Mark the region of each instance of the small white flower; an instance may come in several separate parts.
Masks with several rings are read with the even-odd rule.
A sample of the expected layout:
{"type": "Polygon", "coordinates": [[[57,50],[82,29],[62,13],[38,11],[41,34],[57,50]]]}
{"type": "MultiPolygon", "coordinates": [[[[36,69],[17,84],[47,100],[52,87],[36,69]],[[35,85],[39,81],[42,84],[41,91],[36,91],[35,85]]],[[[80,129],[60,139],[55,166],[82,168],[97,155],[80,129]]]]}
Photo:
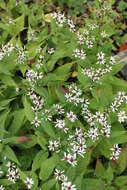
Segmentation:
{"type": "Polygon", "coordinates": [[[67,100],[67,102],[72,102],[72,94],[70,93],[66,93],[65,96],[67,100]]]}
{"type": "Polygon", "coordinates": [[[68,113],[67,112],[67,117],[71,122],[75,122],[76,118],[77,118],[75,114],[71,111],[68,113]]]}
{"type": "Polygon", "coordinates": [[[59,170],[55,169],[54,175],[55,173],[56,180],[60,180],[61,181],[62,180],[64,171],[59,170]]]}
{"type": "Polygon", "coordinates": [[[32,178],[28,178],[28,176],[24,182],[26,184],[28,189],[31,189],[34,184],[34,182],[32,178]]]}
{"type": "Polygon", "coordinates": [[[114,56],[111,56],[110,59],[110,64],[113,65],[117,62],[116,61],[114,56]]]}
{"type": "Polygon", "coordinates": [[[101,130],[102,135],[106,136],[108,139],[110,137],[111,131],[111,126],[109,125],[105,125],[107,126],[104,126],[101,130]]]}
{"type": "Polygon", "coordinates": [[[126,111],[120,111],[118,114],[118,121],[121,123],[126,121],[127,117],[126,113],[124,112],[126,111]]]}
{"type": "Polygon", "coordinates": [[[118,147],[118,144],[114,144],[113,148],[110,148],[110,149],[112,152],[110,159],[113,160],[111,159],[116,160],[118,159],[121,152],[121,148],[118,147]]]}
{"type": "Polygon", "coordinates": [[[105,64],[105,55],[101,50],[101,52],[97,54],[97,60],[99,61],[96,63],[102,65],[105,64]]]}
{"type": "Polygon", "coordinates": [[[75,32],[76,28],[75,30],[75,26],[72,20],[70,19],[67,20],[69,28],[71,32],[75,32]]]}
{"type": "Polygon", "coordinates": [[[16,92],[19,92],[19,88],[17,86],[16,88],[16,92]]]}
{"type": "Polygon", "coordinates": [[[88,137],[89,137],[94,141],[98,140],[99,133],[98,132],[98,128],[96,128],[98,127],[94,128],[93,127],[89,129],[88,133],[88,137]]]}
{"type": "Polygon", "coordinates": [[[89,24],[89,28],[92,30],[96,29],[97,27],[98,29],[98,25],[96,24],[89,24]]]}
{"type": "Polygon", "coordinates": [[[49,141],[49,146],[48,147],[50,151],[55,151],[55,149],[59,147],[60,142],[59,142],[55,140],[56,141],[49,141]]]}
{"type": "Polygon", "coordinates": [[[93,47],[93,43],[88,37],[86,40],[86,45],[89,49],[93,47]]]}
{"type": "Polygon", "coordinates": [[[48,51],[49,54],[53,54],[55,50],[53,49],[55,48],[49,48],[48,51]]]}
{"type": "Polygon", "coordinates": [[[73,166],[73,167],[77,165],[76,154],[72,155],[69,153],[64,152],[64,157],[65,158],[61,159],[66,161],[73,166]]]}
{"type": "Polygon", "coordinates": [[[108,36],[105,31],[103,31],[102,30],[101,35],[103,38],[109,37],[108,36]]]}
{"type": "Polygon", "coordinates": [[[53,106],[56,110],[57,113],[61,115],[64,114],[64,110],[61,105],[57,104],[54,104],[53,106]]]}
{"type": "Polygon", "coordinates": [[[79,59],[84,60],[86,57],[86,55],[84,51],[83,50],[75,49],[73,52],[73,56],[76,58],[81,58],[79,59]]]}
{"type": "Polygon", "coordinates": [[[0,187],[0,190],[5,190],[5,189],[2,184],[0,187]]]}
{"type": "Polygon", "coordinates": [[[41,121],[39,120],[37,116],[36,115],[34,119],[31,123],[32,125],[36,125],[34,126],[36,127],[40,126],[41,121]]]}
{"type": "Polygon", "coordinates": [[[8,161],[6,165],[8,168],[7,176],[9,181],[13,182],[14,183],[20,178],[18,169],[17,168],[15,164],[9,161],[8,161]]]}
{"type": "Polygon", "coordinates": [[[78,38],[78,42],[80,45],[84,44],[85,37],[81,34],[78,32],[77,34],[78,38]]]}
{"type": "Polygon", "coordinates": [[[65,128],[65,121],[64,120],[56,119],[55,126],[55,128],[59,128],[64,130],[65,134],[68,130],[68,128],[65,128]]]}
{"type": "Polygon", "coordinates": [[[62,190],[76,190],[76,186],[74,185],[69,181],[66,181],[62,183],[62,190]]]}
{"type": "Polygon", "coordinates": [[[87,37],[89,35],[89,31],[86,29],[85,28],[83,32],[87,37]]]}

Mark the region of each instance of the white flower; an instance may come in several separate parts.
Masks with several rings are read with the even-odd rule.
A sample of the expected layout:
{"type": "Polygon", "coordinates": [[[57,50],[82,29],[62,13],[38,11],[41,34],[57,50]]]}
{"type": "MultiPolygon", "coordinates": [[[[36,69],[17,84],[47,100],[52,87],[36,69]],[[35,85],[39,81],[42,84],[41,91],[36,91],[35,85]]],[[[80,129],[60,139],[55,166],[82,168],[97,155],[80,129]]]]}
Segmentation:
{"type": "Polygon", "coordinates": [[[55,151],[55,149],[59,147],[60,142],[59,142],[55,140],[56,141],[49,141],[49,146],[48,147],[50,151],[55,151]]]}
{"type": "Polygon", "coordinates": [[[96,24],[89,24],[89,28],[92,30],[96,29],[97,27],[98,29],[98,25],[96,24]]]}
{"type": "Polygon", "coordinates": [[[4,190],[5,189],[2,184],[0,187],[0,190],[4,190]]]}
{"type": "Polygon", "coordinates": [[[108,139],[110,137],[111,131],[111,126],[109,125],[105,125],[107,126],[104,126],[101,130],[102,135],[106,136],[108,139]]]}
{"type": "Polygon", "coordinates": [[[64,171],[62,171],[55,169],[54,175],[55,173],[56,180],[60,180],[61,181],[62,180],[64,171]]]}
{"type": "Polygon", "coordinates": [[[66,181],[62,183],[62,190],[76,190],[76,186],[74,185],[69,181],[66,181]]]}
{"type": "Polygon", "coordinates": [[[118,159],[121,152],[121,148],[118,147],[118,144],[114,144],[113,148],[110,148],[110,149],[112,152],[110,159],[113,160],[111,159],[116,160],[118,159]]]}
{"type": "Polygon", "coordinates": [[[64,130],[65,134],[68,130],[68,128],[65,128],[65,121],[64,120],[56,119],[55,126],[55,128],[59,128],[64,130]]]}
{"type": "Polygon", "coordinates": [[[8,168],[7,176],[9,181],[13,182],[14,184],[17,180],[18,178],[19,180],[20,175],[19,177],[19,172],[15,164],[9,161],[8,161],[6,165],[8,168]]]}
{"type": "Polygon", "coordinates": [[[57,113],[61,115],[64,114],[64,110],[61,105],[57,104],[54,104],[53,106],[56,110],[57,113]]]}
{"type": "MultiPolygon", "coordinates": [[[[59,12],[57,13],[55,12],[50,15],[54,18],[52,19],[55,19],[56,23],[61,27],[62,27],[66,20],[66,16],[65,18],[64,14],[62,14],[59,12]]],[[[73,29],[73,26],[71,26],[72,27],[73,29]]],[[[70,24],[72,25],[72,23],[70,24]]]]}
{"type": "Polygon", "coordinates": [[[117,62],[116,61],[114,56],[111,56],[110,59],[110,64],[113,65],[117,62]]]}
{"type": "Polygon", "coordinates": [[[67,111],[67,117],[71,122],[75,122],[76,118],[77,118],[75,114],[71,111],[68,113],[67,111]]]}
{"type": "Polygon", "coordinates": [[[63,24],[65,23],[66,19],[66,16],[65,18],[64,14],[58,13],[57,16],[56,22],[60,27],[64,25],[63,24]]]}
{"type": "Polygon", "coordinates": [[[81,34],[78,32],[77,34],[78,38],[78,42],[80,45],[84,44],[85,37],[81,34]]]}
{"type": "Polygon", "coordinates": [[[32,178],[28,178],[28,176],[24,182],[27,186],[28,189],[31,189],[34,184],[34,180],[33,182],[32,178]]]}
{"type": "Polygon", "coordinates": [[[75,49],[73,52],[73,56],[76,58],[81,58],[79,59],[84,60],[86,57],[86,55],[84,51],[83,50],[75,49]]]}
{"type": "Polygon", "coordinates": [[[102,30],[101,35],[103,38],[109,37],[108,36],[105,31],[103,31],[102,30]]]}
{"type": "Polygon", "coordinates": [[[55,48],[49,48],[48,51],[49,54],[53,54],[55,50],[53,49],[55,48]]]}
{"type": "Polygon", "coordinates": [[[65,158],[61,159],[66,161],[73,166],[73,167],[77,165],[76,156],[76,154],[72,155],[69,153],[64,152],[64,157],[65,158]]]}
{"type": "Polygon", "coordinates": [[[75,26],[72,20],[70,19],[67,20],[69,28],[71,32],[75,32],[76,28],[75,30],[75,26]]]}
{"type": "Polygon", "coordinates": [[[39,120],[37,116],[36,115],[34,119],[31,123],[32,125],[36,125],[34,126],[36,127],[40,126],[41,121],[39,120]]]}
{"type": "Polygon", "coordinates": [[[89,31],[86,29],[85,28],[83,32],[87,37],[89,35],[89,31]]]}
{"type": "Polygon", "coordinates": [[[102,65],[105,64],[105,55],[101,50],[101,52],[97,54],[97,60],[99,61],[96,63],[102,65]]]}
{"type": "Polygon", "coordinates": [[[87,137],[89,137],[94,141],[98,140],[99,133],[98,132],[98,128],[97,127],[93,128],[94,127],[90,128],[87,135],[89,136],[87,137]]]}
{"type": "Polygon", "coordinates": [[[65,96],[67,100],[67,102],[72,102],[72,94],[70,93],[66,93],[65,96]]]}
{"type": "Polygon", "coordinates": [[[118,121],[121,123],[126,121],[127,117],[126,113],[124,112],[126,111],[120,111],[118,114],[118,121]]]}
{"type": "Polygon", "coordinates": [[[89,49],[93,47],[93,43],[88,37],[86,40],[86,45],[89,49]]]}

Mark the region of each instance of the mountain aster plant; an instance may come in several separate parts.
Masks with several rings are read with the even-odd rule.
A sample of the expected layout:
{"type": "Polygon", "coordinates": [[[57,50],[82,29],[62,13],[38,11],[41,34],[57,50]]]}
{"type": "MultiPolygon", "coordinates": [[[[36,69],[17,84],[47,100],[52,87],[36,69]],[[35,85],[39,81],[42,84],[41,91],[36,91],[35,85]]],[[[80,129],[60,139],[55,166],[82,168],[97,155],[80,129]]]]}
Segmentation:
{"type": "Polygon", "coordinates": [[[113,0],[103,1],[95,1],[92,14],[85,20],[83,25],[76,24],[75,20],[58,8],[50,13],[45,13],[42,1],[27,5],[22,1],[10,1],[8,2],[0,1],[0,7],[4,15],[1,19],[0,32],[1,32],[0,65],[0,136],[0,190],[23,190],[21,189],[41,190],[126,190],[127,178],[127,153],[127,135],[126,131],[127,111],[127,87],[126,82],[119,77],[118,73],[124,65],[113,53],[113,47],[112,36],[115,35],[116,27],[114,21],[118,15],[112,9],[113,0]]]}

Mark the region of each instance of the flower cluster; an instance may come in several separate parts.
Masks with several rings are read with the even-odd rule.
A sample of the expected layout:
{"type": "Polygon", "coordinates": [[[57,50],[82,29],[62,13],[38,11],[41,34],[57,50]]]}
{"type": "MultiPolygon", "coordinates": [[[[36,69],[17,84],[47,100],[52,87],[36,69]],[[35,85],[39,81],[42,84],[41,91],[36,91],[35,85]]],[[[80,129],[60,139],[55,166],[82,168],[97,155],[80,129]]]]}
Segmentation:
{"type": "Polygon", "coordinates": [[[37,80],[42,79],[43,75],[41,72],[34,71],[33,69],[29,69],[26,74],[26,76],[27,80],[33,84],[36,83],[37,80]]]}
{"type": "Polygon", "coordinates": [[[56,180],[57,180],[61,182],[61,189],[64,190],[76,190],[76,186],[73,184],[71,184],[73,183],[69,181],[67,177],[67,175],[66,177],[63,173],[65,172],[57,169],[56,168],[54,174],[56,178],[56,180]]]}
{"type": "Polygon", "coordinates": [[[58,12],[53,12],[51,15],[54,20],[55,18],[56,23],[60,26],[64,26],[62,25],[66,22],[66,18],[65,15],[60,13],[61,12],[56,13],[58,12]]]}
{"type": "Polygon", "coordinates": [[[110,159],[113,160],[118,160],[119,158],[119,156],[121,152],[121,148],[119,148],[118,144],[114,144],[113,148],[110,148],[111,152],[112,151],[110,159]]]}
{"type": "Polygon", "coordinates": [[[64,12],[62,15],[60,12],[56,13],[58,12],[53,12],[51,15],[54,20],[55,18],[56,23],[61,27],[64,25],[62,24],[67,24],[68,25],[71,32],[75,32],[76,31],[75,26],[72,19],[68,18],[65,17],[64,12]]]}
{"type": "Polygon", "coordinates": [[[24,64],[28,59],[29,58],[28,53],[25,48],[26,47],[21,47],[18,45],[17,44],[15,48],[16,50],[17,56],[16,63],[19,64],[24,64]]]}
{"type": "Polygon", "coordinates": [[[32,105],[32,110],[36,113],[41,110],[44,104],[44,98],[41,97],[35,93],[34,92],[33,90],[30,90],[27,95],[28,95],[31,101],[32,101],[33,107],[32,105]]]}
{"type": "Polygon", "coordinates": [[[105,64],[106,61],[104,57],[104,53],[101,52],[97,54],[97,64],[104,65],[103,69],[102,67],[100,67],[96,69],[94,67],[86,68],[82,69],[82,74],[83,72],[84,76],[88,76],[91,80],[93,85],[93,82],[100,83],[101,83],[101,77],[103,77],[106,73],[110,73],[112,70],[112,65],[116,64],[116,63],[115,59],[112,55],[109,62],[109,64],[105,64]]]}
{"type": "Polygon", "coordinates": [[[82,114],[85,120],[87,120],[88,123],[92,128],[89,129],[88,133],[86,133],[87,136],[91,138],[91,139],[95,141],[97,140],[99,135],[103,135],[107,137],[110,137],[110,133],[111,125],[107,122],[107,118],[105,114],[104,116],[104,114],[100,112],[96,112],[95,114],[91,113],[89,109],[88,108],[89,103],[87,99],[84,104],[82,106],[82,114]],[[97,126],[98,126],[99,123],[101,126],[100,132],[99,130],[97,126]]]}
{"type": "Polygon", "coordinates": [[[9,56],[10,56],[11,52],[15,49],[14,48],[13,44],[9,43],[5,45],[2,45],[1,49],[0,50],[0,60],[2,60],[6,55],[9,56]]]}
{"type": "Polygon", "coordinates": [[[73,103],[76,107],[79,103],[83,103],[84,99],[82,97],[82,92],[74,83],[72,84],[71,84],[69,88],[69,92],[65,94],[65,95],[67,102],[73,103]]]}
{"type": "Polygon", "coordinates": [[[78,42],[80,45],[84,45],[85,44],[89,50],[90,49],[92,48],[94,44],[95,38],[94,36],[88,36],[89,32],[89,31],[85,29],[83,32],[83,34],[79,32],[77,34],[78,42]]]}
{"type": "Polygon", "coordinates": [[[118,109],[121,105],[123,102],[127,100],[127,95],[126,97],[125,92],[121,91],[119,92],[118,93],[118,94],[114,101],[111,105],[109,111],[115,112],[119,110],[118,109]]]}
{"type": "Polygon", "coordinates": [[[9,161],[8,161],[6,166],[8,167],[8,171],[7,174],[8,180],[14,183],[20,178],[18,169],[15,164],[9,161]]]}
{"type": "Polygon", "coordinates": [[[76,48],[73,52],[73,56],[76,58],[78,58],[82,60],[84,60],[86,57],[86,55],[84,51],[76,48]]]}
{"type": "Polygon", "coordinates": [[[121,123],[126,121],[127,120],[127,116],[125,111],[120,111],[118,114],[118,121],[121,123]]]}
{"type": "Polygon", "coordinates": [[[86,152],[86,145],[85,134],[81,129],[77,129],[76,127],[75,133],[73,135],[69,135],[68,140],[71,143],[68,146],[67,150],[68,151],[64,152],[64,157],[65,158],[61,159],[67,162],[73,166],[77,165],[77,157],[78,155],[82,157],[84,157],[84,155],[86,152]]]}
{"type": "Polygon", "coordinates": [[[60,119],[56,119],[55,125],[55,129],[56,128],[62,129],[66,134],[68,130],[68,129],[69,128],[65,127],[65,120],[60,119]]]}

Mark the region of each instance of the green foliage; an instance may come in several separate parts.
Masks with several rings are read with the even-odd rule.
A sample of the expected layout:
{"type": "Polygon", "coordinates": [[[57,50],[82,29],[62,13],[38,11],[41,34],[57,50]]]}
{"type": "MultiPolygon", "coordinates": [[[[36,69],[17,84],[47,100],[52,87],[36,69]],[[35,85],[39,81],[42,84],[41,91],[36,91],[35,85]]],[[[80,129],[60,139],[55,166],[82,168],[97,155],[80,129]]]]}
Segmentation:
{"type": "Polygon", "coordinates": [[[126,10],[127,6],[124,0],[119,1],[117,11],[112,9],[115,0],[100,1],[96,0],[92,1],[58,0],[36,1],[0,0],[0,190],[21,190],[25,189],[38,190],[112,190],[127,190],[127,184],[127,82],[122,79],[118,73],[126,63],[119,60],[118,56],[114,59],[113,53],[117,50],[115,44],[119,47],[127,38],[123,33],[125,26],[120,20],[121,16],[126,17],[126,10]]]}

